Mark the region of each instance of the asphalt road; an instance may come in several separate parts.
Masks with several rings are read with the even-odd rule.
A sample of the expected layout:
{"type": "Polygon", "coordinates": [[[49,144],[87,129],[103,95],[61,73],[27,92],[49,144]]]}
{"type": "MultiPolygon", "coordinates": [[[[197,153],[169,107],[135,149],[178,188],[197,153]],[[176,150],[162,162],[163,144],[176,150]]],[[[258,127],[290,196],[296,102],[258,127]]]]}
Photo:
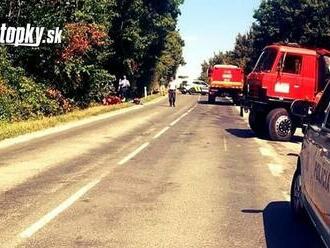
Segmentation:
{"type": "Polygon", "coordinates": [[[295,169],[296,155],[299,151],[301,137],[296,137],[293,143],[280,143],[257,139],[249,129],[245,119],[241,118],[237,109],[226,99],[213,105],[207,105],[205,97],[191,96],[178,96],[177,108],[169,108],[165,100],[120,115],[0,150],[0,247],[190,247],[322,247],[322,243],[311,224],[299,225],[293,222],[289,207],[288,195],[291,178],[295,169]]]}

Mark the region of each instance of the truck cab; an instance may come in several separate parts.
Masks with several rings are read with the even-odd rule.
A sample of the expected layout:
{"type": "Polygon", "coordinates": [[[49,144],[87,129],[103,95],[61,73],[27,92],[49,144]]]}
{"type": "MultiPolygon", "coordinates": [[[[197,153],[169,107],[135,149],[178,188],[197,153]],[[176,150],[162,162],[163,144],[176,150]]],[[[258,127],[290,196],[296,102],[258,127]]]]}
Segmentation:
{"type": "Polygon", "coordinates": [[[249,120],[251,129],[259,136],[268,136],[270,139],[284,141],[290,140],[297,127],[301,126],[301,120],[291,115],[290,111],[290,107],[293,101],[298,100],[304,100],[316,103],[318,94],[323,90],[330,75],[330,52],[323,49],[308,49],[295,46],[272,45],[265,48],[259,58],[253,71],[248,75],[246,83],[244,87],[244,96],[243,107],[250,110],[249,120]]]}

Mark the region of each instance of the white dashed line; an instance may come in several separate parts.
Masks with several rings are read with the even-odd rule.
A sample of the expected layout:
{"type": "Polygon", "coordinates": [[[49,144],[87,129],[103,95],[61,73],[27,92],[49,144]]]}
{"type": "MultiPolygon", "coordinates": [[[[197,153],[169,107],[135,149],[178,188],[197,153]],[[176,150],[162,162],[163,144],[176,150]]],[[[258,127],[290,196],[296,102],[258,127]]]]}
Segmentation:
{"type": "Polygon", "coordinates": [[[139,147],[134,151],[127,156],[118,163],[118,165],[122,165],[126,163],[133,158],[143,150],[151,144],[148,142],[144,144],[139,147]]]}
{"type": "Polygon", "coordinates": [[[224,144],[224,149],[226,153],[228,150],[227,141],[225,136],[223,140],[224,144]]]}
{"type": "Polygon", "coordinates": [[[162,135],[167,131],[171,128],[170,127],[166,127],[164,128],[158,133],[153,137],[153,139],[157,139],[158,138],[162,135]]]}
{"type": "Polygon", "coordinates": [[[189,114],[187,113],[185,113],[182,115],[170,124],[170,126],[174,126],[176,124],[183,118],[189,114]]]}
{"type": "Polygon", "coordinates": [[[278,177],[279,177],[283,174],[284,170],[283,171],[283,166],[278,164],[268,164],[268,167],[273,176],[278,177]]]}
{"type": "Polygon", "coordinates": [[[101,179],[98,179],[88,184],[82,188],[74,194],[69,198],[63,202],[57,207],[48,213],[44,216],[38,221],[33,224],[21,233],[20,232],[19,237],[24,239],[30,237],[42,228],[48,223],[61,213],[72,205],[80,198],[84,195],[101,181],[101,179]]]}

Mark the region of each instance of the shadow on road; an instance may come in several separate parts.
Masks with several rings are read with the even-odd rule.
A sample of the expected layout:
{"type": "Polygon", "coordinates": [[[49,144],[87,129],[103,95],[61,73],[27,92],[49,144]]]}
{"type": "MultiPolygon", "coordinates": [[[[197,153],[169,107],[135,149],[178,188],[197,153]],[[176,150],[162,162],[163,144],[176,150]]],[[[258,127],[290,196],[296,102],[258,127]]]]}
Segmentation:
{"type": "Polygon", "coordinates": [[[303,141],[303,136],[300,136],[294,135],[291,140],[292,143],[302,143],[303,141]]]}
{"type": "Polygon", "coordinates": [[[198,101],[199,104],[206,105],[212,105],[227,106],[231,106],[234,104],[228,101],[215,101],[217,102],[210,104],[212,103],[210,103],[206,100],[202,100],[198,101]]]}
{"type": "Polygon", "coordinates": [[[235,129],[226,129],[227,132],[236,137],[241,138],[253,138],[257,136],[255,134],[252,130],[248,129],[237,129],[233,128],[235,129]]]}
{"type": "MultiPolygon", "coordinates": [[[[226,129],[227,132],[236,137],[241,138],[253,138],[257,137],[254,132],[250,129],[242,129],[233,128],[229,129],[226,129]]],[[[296,136],[296,135],[292,137],[291,141],[288,142],[292,143],[302,143],[303,139],[303,137],[301,136],[296,136]]],[[[259,139],[266,140],[270,140],[266,137],[258,137],[259,139]]]]}
{"type": "Polygon", "coordinates": [[[262,213],[263,215],[264,228],[266,243],[268,248],[283,248],[287,247],[294,248],[302,248],[306,247],[311,248],[323,248],[324,246],[321,240],[312,224],[307,221],[306,223],[296,223],[293,219],[291,211],[289,202],[272,202],[263,210],[245,209],[241,211],[244,213],[251,214],[255,214],[262,213]]]}

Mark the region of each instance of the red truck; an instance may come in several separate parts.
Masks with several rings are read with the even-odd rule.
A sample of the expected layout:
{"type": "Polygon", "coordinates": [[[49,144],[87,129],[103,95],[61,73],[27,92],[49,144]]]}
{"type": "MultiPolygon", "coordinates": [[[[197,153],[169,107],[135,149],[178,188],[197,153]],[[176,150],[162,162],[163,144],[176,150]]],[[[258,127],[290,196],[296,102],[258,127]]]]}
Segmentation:
{"type": "Polygon", "coordinates": [[[271,140],[288,141],[294,135],[296,128],[302,126],[302,120],[292,115],[289,108],[294,100],[305,100],[311,102],[316,102],[320,92],[324,90],[327,80],[330,76],[330,51],[323,49],[308,49],[300,47],[297,45],[284,45],[274,44],[265,48],[262,53],[253,71],[248,75],[247,80],[244,86],[244,94],[242,102],[242,106],[246,111],[250,109],[249,123],[252,130],[259,136],[268,136],[271,140]]]}
{"type": "Polygon", "coordinates": [[[243,88],[244,80],[243,70],[237,66],[231,65],[216,65],[208,69],[209,92],[208,97],[208,103],[213,103],[216,101],[216,97],[221,96],[227,95],[232,97],[234,103],[239,105],[240,101],[240,97],[242,93],[243,88]]]}

